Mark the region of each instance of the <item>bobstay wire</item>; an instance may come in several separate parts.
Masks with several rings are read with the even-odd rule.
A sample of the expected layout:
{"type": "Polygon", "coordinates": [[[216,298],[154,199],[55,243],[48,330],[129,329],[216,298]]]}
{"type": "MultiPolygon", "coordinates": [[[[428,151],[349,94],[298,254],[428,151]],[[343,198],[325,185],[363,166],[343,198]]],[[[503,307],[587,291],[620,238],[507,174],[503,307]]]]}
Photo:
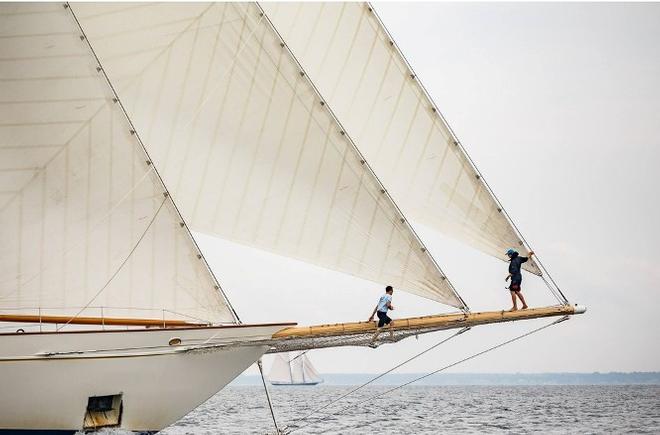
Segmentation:
{"type": "Polygon", "coordinates": [[[470,355],[466,357],[409,381],[389,389],[383,392],[368,397],[356,403],[350,404],[335,411],[314,419],[309,418],[319,411],[328,407],[396,369],[468,330],[470,328],[464,328],[453,335],[441,341],[381,374],[332,401],[314,410],[303,417],[293,420],[291,426],[286,426],[283,433],[292,433],[316,423],[322,422],[333,416],[340,414],[350,409],[363,405],[364,403],[371,402],[397,390],[443,371],[463,363],[524,338],[570,319],[568,315],[547,324],[529,331],[470,355]],[[312,421],[300,426],[295,426],[296,422],[305,420],[309,419],[312,421]]]}

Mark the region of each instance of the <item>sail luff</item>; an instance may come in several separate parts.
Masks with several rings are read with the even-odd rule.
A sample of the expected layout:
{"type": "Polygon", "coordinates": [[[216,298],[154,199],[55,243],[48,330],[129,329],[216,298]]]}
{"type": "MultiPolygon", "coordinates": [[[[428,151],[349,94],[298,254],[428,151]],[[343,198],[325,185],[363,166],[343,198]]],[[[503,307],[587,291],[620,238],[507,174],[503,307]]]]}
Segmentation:
{"type": "Polygon", "coordinates": [[[131,134],[135,136],[137,142],[146,160],[147,164],[153,167],[153,171],[161,185],[163,189],[165,198],[171,205],[175,211],[177,216],[180,221],[180,226],[185,229],[187,236],[199,258],[202,262],[216,289],[220,294],[224,302],[229,309],[235,323],[241,323],[240,318],[231,304],[220,284],[215,274],[208,263],[202,251],[199,247],[187,223],[170,193],[162,177],[152,159],[138,131],[130,117],[123,103],[104,68],[100,60],[69,2],[64,5],[70,12],[81,34],[81,39],[85,41],[90,51],[98,65],[97,71],[102,74],[105,81],[111,90],[115,102],[120,108],[130,128],[131,134]]]}
{"type": "MultiPolygon", "coordinates": [[[[341,129],[341,134],[345,136],[355,152],[360,158],[364,166],[381,187],[381,191],[395,208],[401,217],[401,223],[405,225],[413,235],[421,250],[429,259],[433,265],[441,273],[441,279],[445,280],[448,286],[461,304],[460,309],[464,311],[469,311],[469,308],[427,248],[395,201],[367,160],[333,111],[327,101],[324,106],[333,119],[341,129]]],[[[321,101],[326,101],[310,76],[306,73],[305,69],[285,42],[284,43],[285,47],[294,61],[300,69],[302,74],[306,76],[311,86],[321,101]]],[[[259,2],[256,2],[256,4],[273,31],[276,33],[280,40],[285,41],[259,2]]]]}

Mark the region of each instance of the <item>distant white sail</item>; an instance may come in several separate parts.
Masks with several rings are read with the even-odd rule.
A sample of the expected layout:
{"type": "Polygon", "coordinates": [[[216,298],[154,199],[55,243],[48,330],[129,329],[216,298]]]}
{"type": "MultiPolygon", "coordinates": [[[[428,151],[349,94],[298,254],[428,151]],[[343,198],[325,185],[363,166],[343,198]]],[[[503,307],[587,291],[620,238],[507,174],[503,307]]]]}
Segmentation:
{"type": "Polygon", "coordinates": [[[269,382],[282,383],[292,383],[292,376],[291,367],[289,363],[288,353],[281,353],[275,355],[268,378],[269,382]]]}
{"type": "Polygon", "coordinates": [[[117,104],[71,14],[61,3],[35,4],[5,3],[0,6],[0,238],[0,310],[13,309],[13,313],[76,314],[81,307],[92,306],[81,315],[89,316],[198,319],[216,322],[233,322],[234,318],[175,210],[117,104]]]}
{"type": "MultiPolygon", "coordinates": [[[[506,259],[504,252],[510,247],[527,252],[514,230],[456,142],[454,137],[425,94],[417,77],[412,76],[411,71],[368,4],[355,2],[304,2],[265,2],[262,6],[286,42],[326,99],[401,207],[411,218],[467,243],[484,252],[501,259],[506,259]]],[[[532,273],[541,273],[533,261],[522,265],[532,273]]]]}
{"type": "Polygon", "coordinates": [[[127,8],[125,4],[77,4],[72,5],[112,81],[116,86],[176,202],[193,229],[378,282],[459,308],[463,305],[448,282],[333,117],[254,3],[137,4],[127,8]]]}
{"type": "Polygon", "coordinates": [[[306,382],[319,383],[323,381],[323,380],[310,361],[306,354],[303,354],[300,358],[302,361],[302,368],[303,376],[306,382]]]}
{"type": "Polygon", "coordinates": [[[276,354],[268,378],[269,382],[275,385],[314,385],[324,381],[313,367],[311,362],[305,353],[298,352],[296,353],[282,353],[276,354]]]}

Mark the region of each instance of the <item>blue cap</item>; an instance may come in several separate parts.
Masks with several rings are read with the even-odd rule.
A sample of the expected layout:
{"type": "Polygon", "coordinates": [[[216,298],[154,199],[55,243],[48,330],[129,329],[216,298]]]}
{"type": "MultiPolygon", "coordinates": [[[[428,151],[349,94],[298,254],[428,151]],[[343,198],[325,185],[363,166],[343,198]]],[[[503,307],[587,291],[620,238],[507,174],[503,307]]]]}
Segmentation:
{"type": "Polygon", "coordinates": [[[517,252],[514,249],[510,248],[509,248],[506,253],[506,255],[511,255],[517,252]]]}

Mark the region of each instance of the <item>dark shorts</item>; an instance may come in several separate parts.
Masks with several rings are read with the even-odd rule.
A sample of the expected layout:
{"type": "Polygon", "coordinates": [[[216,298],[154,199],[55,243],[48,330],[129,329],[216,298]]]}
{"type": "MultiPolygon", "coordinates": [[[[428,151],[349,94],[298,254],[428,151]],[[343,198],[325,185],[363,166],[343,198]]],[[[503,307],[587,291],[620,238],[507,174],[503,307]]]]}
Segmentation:
{"type": "Polygon", "coordinates": [[[515,280],[517,281],[512,281],[509,288],[510,291],[519,292],[521,291],[521,281],[515,280]]]}
{"type": "Polygon", "coordinates": [[[390,323],[392,319],[388,317],[386,312],[383,312],[377,311],[377,315],[379,320],[378,325],[379,328],[390,323]]]}

